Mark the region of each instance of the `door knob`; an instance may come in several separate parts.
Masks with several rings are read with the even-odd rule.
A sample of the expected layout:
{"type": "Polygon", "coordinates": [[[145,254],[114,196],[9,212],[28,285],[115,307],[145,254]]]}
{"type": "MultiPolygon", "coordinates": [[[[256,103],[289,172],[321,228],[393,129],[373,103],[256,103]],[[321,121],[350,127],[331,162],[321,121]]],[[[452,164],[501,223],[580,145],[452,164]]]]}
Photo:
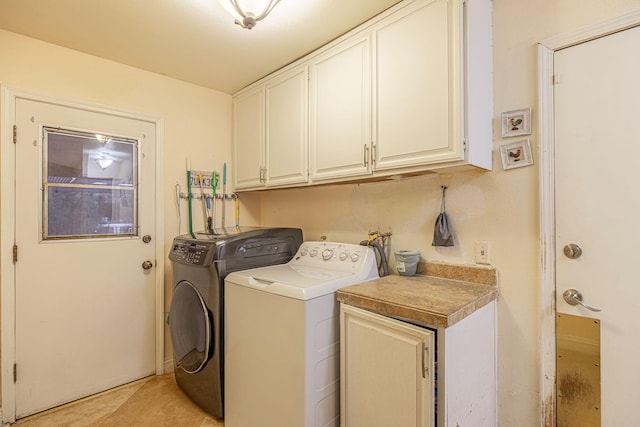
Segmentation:
{"type": "Polygon", "coordinates": [[[142,267],[144,270],[148,270],[152,268],[153,267],[153,263],[151,261],[147,260],[142,263],[142,267]]]}
{"type": "Polygon", "coordinates": [[[583,299],[582,295],[578,290],[572,289],[568,289],[564,291],[563,296],[564,300],[570,305],[574,306],[579,304],[589,310],[596,312],[600,312],[602,310],[595,308],[591,307],[583,303],[583,299]]]}
{"type": "Polygon", "coordinates": [[[579,258],[582,254],[582,249],[576,244],[571,243],[564,246],[563,251],[564,255],[568,258],[571,259],[575,259],[579,258]]]}
{"type": "Polygon", "coordinates": [[[142,241],[145,243],[147,243],[151,242],[152,239],[150,235],[145,235],[142,237],[142,241]]]}

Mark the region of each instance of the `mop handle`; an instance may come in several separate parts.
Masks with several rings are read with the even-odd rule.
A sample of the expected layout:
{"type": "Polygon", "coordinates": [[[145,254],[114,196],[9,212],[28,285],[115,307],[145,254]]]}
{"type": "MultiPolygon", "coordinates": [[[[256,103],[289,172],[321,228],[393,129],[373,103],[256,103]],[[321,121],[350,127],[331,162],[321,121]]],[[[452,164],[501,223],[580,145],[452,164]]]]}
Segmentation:
{"type": "Polygon", "coordinates": [[[222,205],[222,227],[224,228],[226,224],[225,225],[226,220],[225,218],[226,214],[225,210],[226,189],[226,184],[227,168],[226,161],[223,165],[223,184],[222,205]]]}
{"type": "Polygon", "coordinates": [[[235,225],[237,229],[239,226],[239,221],[240,213],[239,208],[240,210],[239,203],[239,199],[236,195],[236,197],[234,197],[235,207],[235,225]]]}
{"type": "Polygon", "coordinates": [[[216,198],[217,186],[218,184],[217,175],[215,171],[212,174],[212,196],[213,194],[212,201],[213,204],[212,209],[212,220],[211,231],[213,234],[217,234],[217,232],[215,228],[216,218],[216,207],[217,203],[216,198]]]}
{"type": "Polygon", "coordinates": [[[195,235],[193,231],[192,216],[192,202],[191,181],[191,171],[187,169],[187,175],[188,203],[189,225],[189,232],[193,239],[194,237],[195,239],[195,235]]]}
{"type": "Polygon", "coordinates": [[[200,192],[202,201],[203,213],[203,219],[205,232],[208,228],[208,226],[207,219],[208,218],[207,201],[206,196],[204,192],[203,179],[203,175],[199,171],[197,175],[200,188],[200,192]]]}

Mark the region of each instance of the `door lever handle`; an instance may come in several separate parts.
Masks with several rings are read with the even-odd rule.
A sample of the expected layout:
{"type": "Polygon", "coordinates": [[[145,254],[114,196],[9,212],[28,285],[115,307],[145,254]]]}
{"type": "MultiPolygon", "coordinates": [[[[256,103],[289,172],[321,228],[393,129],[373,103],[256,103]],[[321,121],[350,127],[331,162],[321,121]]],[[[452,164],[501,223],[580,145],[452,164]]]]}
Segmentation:
{"type": "Polygon", "coordinates": [[[570,305],[574,306],[576,305],[580,305],[591,311],[596,312],[600,312],[601,310],[587,305],[583,302],[583,298],[581,293],[577,290],[573,289],[568,289],[564,291],[563,296],[564,300],[570,305]]]}

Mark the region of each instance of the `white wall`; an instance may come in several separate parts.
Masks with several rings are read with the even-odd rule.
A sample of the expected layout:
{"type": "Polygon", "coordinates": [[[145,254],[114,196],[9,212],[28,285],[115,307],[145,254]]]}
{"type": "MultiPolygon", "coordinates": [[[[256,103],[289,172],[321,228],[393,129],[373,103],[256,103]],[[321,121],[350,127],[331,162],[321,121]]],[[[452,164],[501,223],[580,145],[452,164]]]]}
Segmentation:
{"type": "MultiPolygon", "coordinates": [[[[378,227],[383,231],[392,230],[392,249],[419,249],[424,259],[473,264],[474,241],[490,241],[492,262],[498,268],[500,280],[498,347],[499,397],[498,418],[501,426],[535,426],[541,423],[539,323],[542,315],[539,302],[540,270],[538,179],[538,165],[503,172],[498,153],[494,150],[494,171],[428,175],[402,181],[320,187],[309,189],[275,190],[252,195],[261,201],[261,217],[264,225],[293,225],[302,227],[307,240],[317,239],[324,234],[329,240],[357,242],[365,238],[369,230],[378,227]],[[457,246],[450,248],[432,248],[433,225],[440,209],[440,185],[447,185],[447,211],[458,239],[457,246]]],[[[531,137],[534,159],[537,160],[537,43],[547,38],[614,17],[640,7],[639,0],[494,0],[494,148],[520,138],[500,139],[500,112],[532,107],[534,133],[531,137]]]]}

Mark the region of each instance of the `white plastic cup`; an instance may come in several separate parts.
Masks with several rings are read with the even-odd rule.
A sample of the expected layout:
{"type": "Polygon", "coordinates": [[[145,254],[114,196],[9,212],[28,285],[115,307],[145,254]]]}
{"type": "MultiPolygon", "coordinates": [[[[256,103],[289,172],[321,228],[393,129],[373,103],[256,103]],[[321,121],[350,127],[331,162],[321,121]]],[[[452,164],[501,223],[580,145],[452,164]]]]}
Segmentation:
{"type": "Polygon", "coordinates": [[[399,250],[395,252],[396,265],[396,269],[400,275],[405,276],[411,276],[415,275],[417,268],[418,263],[420,259],[420,252],[415,250],[399,250]]]}

